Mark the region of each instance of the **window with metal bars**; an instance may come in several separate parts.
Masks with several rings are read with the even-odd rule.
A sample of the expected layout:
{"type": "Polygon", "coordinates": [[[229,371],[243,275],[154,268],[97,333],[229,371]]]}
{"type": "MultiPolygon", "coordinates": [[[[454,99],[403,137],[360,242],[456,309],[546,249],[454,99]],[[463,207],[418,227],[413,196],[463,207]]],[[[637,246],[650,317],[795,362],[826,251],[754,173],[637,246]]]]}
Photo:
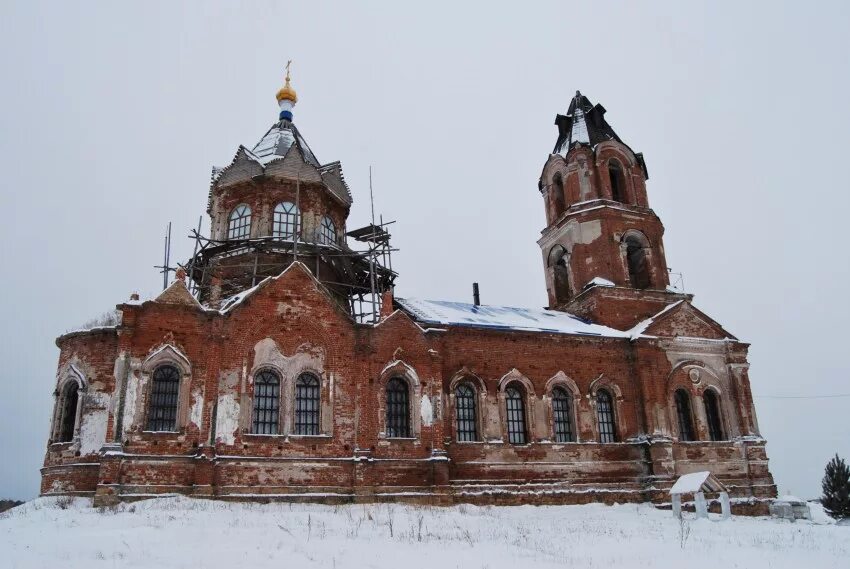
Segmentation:
{"type": "Polygon", "coordinates": [[[573,402],[572,397],[564,388],[556,387],[552,391],[552,407],[553,427],[555,442],[574,442],[575,438],[573,433],[572,408],[573,402]]]}
{"type": "Polygon", "coordinates": [[[507,416],[508,441],[512,444],[522,445],[527,443],[527,437],[525,411],[525,403],[522,387],[515,385],[509,385],[505,391],[505,396],[507,416]]]}
{"type": "Polygon", "coordinates": [[[391,378],[386,385],[386,433],[387,437],[398,438],[403,438],[410,437],[410,421],[409,392],[407,383],[402,378],[391,378]]]}
{"type": "Polygon", "coordinates": [[[253,416],[252,433],[256,434],[271,435],[279,434],[280,384],[280,378],[275,372],[268,370],[262,370],[255,375],[254,382],[253,416]]]}
{"type": "Polygon", "coordinates": [[[69,442],[73,440],[76,426],[77,409],[79,396],[79,385],[74,381],[70,381],[62,391],[59,403],[59,426],[57,442],[69,442]]]}
{"type": "Polygon", "coordinates": [[[674,394],[677,416],[679,431],[679,437],[680,441],[694,441],[695,439],[691,410],[690,399],[686,391],[682,389],[678,389],[674,394]]]}
{"type": "Polygon", "coordinates": [[[231,213],[228,222],[228,239],[233,240],[242,239],[246,239],[250,237],[251,216],[251,208],[245,204],[239,204],[231,213]]]}
{"type": "Polygon", "coordinates": [[[302,373],[296,381],[295,408],[295,419],[294,432],[298,435],[320,435],[320,381],[310,373],[302,373]]]}
{"type": "Polygon", "coordinates": [[[179,370],[171,365],[164,365],[156,368],[153,374],[148,410],[147,424],[146,431],[175,431],[178,403],[180,376],[179,370]]]}
{"type": "Polygon", "coordinates": [[[290,202],[283,202],[278,204],[275,208],[273,216],[273,228],[272,233],[273,237],[288,239],[294,238],[299,231],[300,221],[300,212],[297,206],[290,202]]]}
{"type": "Polygon", "coordinates": [[[473,387],[466,382],[457,386],[455,393],[455,401],[457,424],[457,440],[464,442],[474,441],[478,440],[477,427],[477,416],[476,393],[473,387]]]}
{"type": "Polygon", "coordinates": [[[609,443],[616,442],[617,438],[612,396],[607,390],[601,389],[596,393],[596,407],[599,436],[600,443],[609,443]]]}
{"type": "Polygon", "coordinates": [[[321,220],[319,238],[319,242],[323,244],[336,244],[337,238],[337,233],[336,228],[331,218],[327,216],[323,216],[321,220]]]}
{"type": "Polygon", "coordinates": [[[724,435],[722,425],[720,412],[719,399],[715,391],[711,389],[707,389],[703,394],[703,398],[708,426],[709,434],[712,441],[719,441],[724,440],[724,435]]]}

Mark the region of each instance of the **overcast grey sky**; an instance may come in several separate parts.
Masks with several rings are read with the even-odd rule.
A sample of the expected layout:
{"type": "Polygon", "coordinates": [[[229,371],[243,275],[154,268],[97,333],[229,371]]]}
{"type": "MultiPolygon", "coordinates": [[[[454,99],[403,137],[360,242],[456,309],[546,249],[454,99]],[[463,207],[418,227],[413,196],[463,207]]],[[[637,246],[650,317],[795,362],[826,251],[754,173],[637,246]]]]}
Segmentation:
{"type": "Polygon", "coordinates": [[[321,162],[341,160],[355,199],[349,227],[368,222],[368,167],[373,166],[376,210],[393,220],[399,295],[469,301],[471,282],[480,281],[483,303],[539,307],[547,302],[537,239],[546,219],[536,180],[557,136],[553,121],[577,89],[608,108],[607,118],[624,141],[647,157],[649,201],[666,226],[666,257],[700,307],[751,346],[750,375],[773,472],[782,491],[817,496],[824,465],[835,451],[850,459],[850,398],[776,399],[767,396],[808,396],[850,393],[847,333],[850,310],[848,257],[844,221],[850,201],[847,134],[850,130],[850,11],[848,2],[544,2],[414,3],[15,2],[3,1],[0,28],[2,203],[6,209],[0,229],[3,313],[0,347],[0,497],[35,497],[47,434],[58,351],[53,338],[128,299],[130,293],[156,294],[162,279],[151,266],[160,263],[163,226],[174,221],[174,255],[181,260],[192,252],[186,234],[205,210],[211,165],[227,165],[239,144],[253,145],[277,117],[276,94],[287,58],[293,60],[293,84],[300,96],[294,119],[321,162]]]}

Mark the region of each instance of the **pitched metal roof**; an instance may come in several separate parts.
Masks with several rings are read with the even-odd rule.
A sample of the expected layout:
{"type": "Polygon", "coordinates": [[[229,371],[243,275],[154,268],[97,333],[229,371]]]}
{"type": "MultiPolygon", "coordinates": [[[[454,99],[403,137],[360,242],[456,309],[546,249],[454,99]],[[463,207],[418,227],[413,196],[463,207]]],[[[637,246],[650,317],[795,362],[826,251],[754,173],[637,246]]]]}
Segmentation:
{"type": "Polygon", "coordinates": [[[557,115],[555,123],[558,127],[559,133],[553,153],[565,153],[576,142],[587,144],[594,146],[604,141],[613,140],[622,142],[609,124],[604,120],[605,108],[600,104],[593,105],[588,98],[577,91],[571,102],[566,115],[557,115]]]}
{"type": "Polygon", "coordinates": [[[528,331],[622,338],[629,337],[627,333],[593,323],[568,313],[560,311],[473,304],[459,302],[396,298],[397,304],[415,320],[421,323],[440,326],[463,326],[510,331],[528,331]]]}
{"type": "Polygon", "coordinates": [[[264,165],[273,160],[283,158],[294,143],[299,148],[306,162],[318,168],[320,164],[302,136],[293,123],[287,120],[283,119],[273,125],[253,148],[252,152],[258,159],[264,165]]]}

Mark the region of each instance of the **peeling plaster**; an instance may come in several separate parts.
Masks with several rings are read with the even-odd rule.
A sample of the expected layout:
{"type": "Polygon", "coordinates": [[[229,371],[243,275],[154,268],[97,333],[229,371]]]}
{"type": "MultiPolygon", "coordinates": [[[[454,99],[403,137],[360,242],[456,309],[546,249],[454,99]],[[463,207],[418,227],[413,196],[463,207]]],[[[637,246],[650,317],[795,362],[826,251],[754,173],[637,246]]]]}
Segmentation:
{"type": "Polygon", "coordinates": [[[203,398],[199,389],[198,391],[194,392],[192,396],[192,405],[190,415],[190,422],[196,426],[200,431],[201,427],[203,408],[203,398]]]}
{"type": "Polygon", "coordinates": [[[106,437],[108,418],[108,408],[112,397],[103,393],[90,393],[85,396],[85,406],[80,428],[80,451],[81,455],[97,453],[106,441],[106,437]]]}
{"type": "Polygon", "coordinates": [[[420,411],[422,423],[423,426],[432,426],[434,418],[433,407],[429,398],[427,395],[423,395],[421,399],[420,407],[420,411]]]}
{"type": "Polygon", "coordinates": [[[234,444],[235,438],[235,434],[239,425],[239,413],[240,407],[235,393],[221,394],[218,399],[218,404],[216,422],[216,441],[228,445],[234,444]]]}

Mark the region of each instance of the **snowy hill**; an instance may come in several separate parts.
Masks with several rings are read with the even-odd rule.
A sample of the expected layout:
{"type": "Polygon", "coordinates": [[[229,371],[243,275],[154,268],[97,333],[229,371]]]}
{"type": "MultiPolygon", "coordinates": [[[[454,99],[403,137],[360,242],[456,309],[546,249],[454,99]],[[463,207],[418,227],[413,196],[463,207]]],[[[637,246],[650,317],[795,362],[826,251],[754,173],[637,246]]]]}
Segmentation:
{"type": "Polygon", "coordinates": [[[0,515],[0,566],[12,568],[194,568],[215,569],[305,567],[328,568],[510,568],[617,567],[713,569],[720,567],[762,568],[847,567],[850,556],[850,528],[834,526],[817,508],[814,523],[737,517],[728,522],[687,519],[682,525],[667,511],[659,511],[648,505],[539,507],[484,507],[462,506],[446,508],[387,505],[328,506],[296,504],[241,504],[168,497],[103,509],[92,509],[86,499],[41,498],[0,515]]]}

